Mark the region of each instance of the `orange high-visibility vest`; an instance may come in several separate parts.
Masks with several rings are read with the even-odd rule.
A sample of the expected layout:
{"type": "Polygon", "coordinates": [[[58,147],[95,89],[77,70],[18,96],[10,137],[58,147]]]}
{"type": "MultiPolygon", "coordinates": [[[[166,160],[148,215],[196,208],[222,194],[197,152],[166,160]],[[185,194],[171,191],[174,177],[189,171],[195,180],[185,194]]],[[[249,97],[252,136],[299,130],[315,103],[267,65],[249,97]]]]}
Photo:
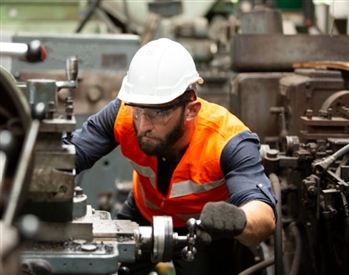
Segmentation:
{"type": "Polygon", "coordinates": [[[133,187],[135,202],[141,213],[147,220],[152,221],[152,216],[167,215],[172,217],[174,227],[184,227],[188,219],[192,217],[198,219],[202,209],[207,202],[222,201],[228,200],[228,194],[223,173],[220,164],[220,159],[223,148],[232,137],[242,131],[249,130],[241,121],[222,107],[199,98],[202,107],[198,115],[196,129],[188,147],[173,173],[170,183],[168,194],[165,198],[157,189],[157,156],[146,156],[140,149],[132,123],[132,119],[126,112],[124,103],[122,103],[114,124],[114,133],[116,141],[120,144],[122,154],[131,161],[134,169],[133,178],[133,187]]]}

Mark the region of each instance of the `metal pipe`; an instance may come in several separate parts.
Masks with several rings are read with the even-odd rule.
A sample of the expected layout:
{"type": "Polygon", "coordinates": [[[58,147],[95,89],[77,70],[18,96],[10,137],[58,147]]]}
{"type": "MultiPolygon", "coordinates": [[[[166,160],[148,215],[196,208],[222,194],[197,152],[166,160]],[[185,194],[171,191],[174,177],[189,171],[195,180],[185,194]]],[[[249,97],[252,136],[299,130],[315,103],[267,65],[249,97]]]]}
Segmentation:
{"type": "Polygon", "coordinates": [[[93,0],[91,4],[86,14],[86,15],[80,23],[78,27],[75,32],[78,33],[80,33],[86,24],[93,14],[95,10],[95,8],[99,6],[101,0],[93,0]]]}
{"type": "Polygon", "coordinates": [[[23,199],[23,195],[27,191],[26,188],[28,188],[28,182],[30,182],[31,172],[30,166],[33,161],[33,155],[37,137],[39,131],[40,125],[40,120],[33,119],[28,129],[29,129],[24,142],[22,151],[20,157],[20,159],[13,182],[11,193],[9,198],[9,202],[5,211],[3,220],[5,224],[9,226],[12,225],[21,205],[21,199],[23,199]]]}
{"type": "Polygon", "coordinates": [[[282,275],[283,273],[283,258],[282,237],[282,205],[281,190],[280,183],[279,179],[277,175],[273,173],[269,174],[269,178],[271,182],[273,190],[277,200],[276,209],[278,217],[277,218],[276,227],[274,235],[275,239],[274,243],[275,263],[275,274],[278,275],[282,275]]]}
{"type": "Polygon", "coordinates": [[[299,270],[301,255],[302,257],[302,242],[301,238],[300,233],[297,226],[295,222],[291,222],[290,226],[289,226],[293,235],[295,239],[295,250],[294,257],[292,263],[291,269],[289,275],[297,275],[299,270]]]}
{"type": "Polygon", "coordinates": [[[23,43],[15,43],[5,42],[1,42],[0,45],[0,51],[2,56],[22,56],[27,54],[28,50],[29,49],[27,44],[23,43]]]}
{"type": "MultiPolygon", "coordinates": [[[[349,215],[349,209],[348,202],[344,193],[342,192],[340,192],[341,197],[342,201],[343,208],[345,216],[348,217],[349,215]]],[[[344,156],[342,160],[336,170],[335,174],[339,177],[340,177],[341,169],[342,166],[346,165],[349,159],[349,155],[345,156],[344,156]]]]}
{"type": "Polygon", "coordinates": [[[241,275],[248,275],[252,274],[269,266],[273,264],[275,259],[273,258],[275,257],[272,257],[255,265],[247,269],[240,273],[238,274],[241,275]]]}
{"type": "Polygon", "coordinates": [[[125,28],[127,33],[130,33],[130,26],[131,22],[129,14],[128,5],[126,0],[123,0],[124,8],[125,15],[126,17],[125,24],[125,28]]]}
{"type": "Polygon", "coordinates": [[[344,155],[349,152],[349,144],[347,144],[347,145],[340,149],[330,156],[329,156],[323,160],[315,164],[315,172],[320,175],[324,173],[330,166],[333,163],[340,157],[344,155]]]}

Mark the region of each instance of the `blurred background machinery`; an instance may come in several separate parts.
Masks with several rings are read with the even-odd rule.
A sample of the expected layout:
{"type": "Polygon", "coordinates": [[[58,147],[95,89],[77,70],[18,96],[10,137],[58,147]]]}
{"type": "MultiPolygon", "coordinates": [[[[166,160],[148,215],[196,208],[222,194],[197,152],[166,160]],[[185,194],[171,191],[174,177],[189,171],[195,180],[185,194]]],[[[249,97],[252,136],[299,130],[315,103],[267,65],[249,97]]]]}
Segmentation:
{"type": "MultiPolygon", "coordinates": [[[[45,149],[50,135],[55,137],[55,144],[49,152],[62,151],[58,141],[62,132],[71,131],[73,127],[79,128],[87,117],[97,112],[116,96],[133,55],[146,42],[163,36],[181,42],[193,56],[199,72],[205,83],[199,87],[199,96],[222,105],[234,113],[259,135],[262,143],[261,154],[267,174],[270,178],[279,201],[278,207],[279,217],[276,234],[259,246],[248,248],[236,256],[244,262],[241,274],[322,274],[343,274],[349,269],[345,260],[348,256],[348,178],[347,163],[349,88],[349,4],[344,1],[277,0],[231,1],[119,1],[77,0],[73,1],[55,1],[49,5],[44,1],[2,1],[2,42],[28,43],[38,39],[45,47],[49,58],[43,62],[29,63],[20,58],[1,56],[1,64],[10,73],[1,72],[2,76],[13,79],[24,95],[28,87],[45,86],[45,91],[55,89],[53,82],[61,84],[51,113],[63,120],[54,123],[59,127],[43,133],[34,127],[30,145],[37,139],[45,149]],[[74,78],[74,86],[65,84],[70,81],[65,68],[68,56],[79,63],[79,72],[74,78]]],[[[51,211],[63,203],[65,211],[60,218],[70,220],[77,196],[98,212],[98,223],[107,216],[106,223],[115,225],[112,218],[130,190],[132,169],[117,149],[102,159],[91,169],[76,177],[55,171],[42,176],[48,180],[57,179],[65,183],[62,189],[52,183],[56,195],[33,192],[38,181],[37,168],[27,167],[29,195],[36,204],[24,208],[44,220],[46,213],[37,213],[36,209],[43,209],[39,197],[50,198],[51,211]]],[[[40,118],[27,118],[31,110],[20,104],[21,100],[14,100],[10,117],[16,117],[15,134],[21,145],[16,147],[20,153],[30,127],[40,118]]],[[[73,153],[67,149],[64,155],[66,165],[72,165],[73,153]]],[[[3,229],[10,232],[18,230],[8,222],[3,229]]],[[[37,148],[36,158],[44,158],[45,154],[37,148]]],[[[168,267],[162,274],[172,274],[168,267]]],[[[76,247],[75,243],[69,242],[67,247],[76,247]]],[[[92,209],[82,216],[90,216],[92,209]]],[[[71,170],[72,166],[59,169],[71,170]]],[[[127,228],[138,229],[136,225],[127,228]]],[[[13,170],[12,177],[18,174],[13,170]]],[[[15,239],[21,235],[13,234],[15,239]]],[[[93,223],[89,217],[87,223],[93,223]]],[[[12,161],[22,163],[17,159],[12,161]]]]}

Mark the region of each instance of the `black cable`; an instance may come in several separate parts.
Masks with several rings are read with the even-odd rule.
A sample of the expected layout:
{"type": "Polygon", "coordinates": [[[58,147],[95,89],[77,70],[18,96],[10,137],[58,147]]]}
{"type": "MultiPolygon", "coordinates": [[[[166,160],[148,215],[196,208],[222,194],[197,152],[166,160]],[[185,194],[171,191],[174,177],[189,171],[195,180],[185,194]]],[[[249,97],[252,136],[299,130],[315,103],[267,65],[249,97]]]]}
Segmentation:
{"type": "Polygon", "coordinates": [[[275,259],[274,260],[274,256],[257,264],[252,266],[249,268],[238,274],[241,275],[248,275],[252,274],[269,266],[273,264],[275,259]]]}

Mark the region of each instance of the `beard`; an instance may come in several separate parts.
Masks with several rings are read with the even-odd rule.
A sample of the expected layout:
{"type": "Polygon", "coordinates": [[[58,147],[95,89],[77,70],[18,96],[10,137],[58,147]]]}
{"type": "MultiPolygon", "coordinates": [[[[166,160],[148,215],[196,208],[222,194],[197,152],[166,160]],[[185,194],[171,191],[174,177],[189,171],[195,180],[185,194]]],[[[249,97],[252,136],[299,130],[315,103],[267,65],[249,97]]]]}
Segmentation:
{"type": "Polygon", "coordinates": [[[139,132],[136,127],[134,123],[133,124],[137,137],[138,143],[141,149],[146,155],[151,156],[163,156],[168,149],[172,146],[183,136],[185,131],[184,120],[184,112],[182,111],[181,115],[177,122],[171,130],[166,134],[164,138],[156,137],[157,136],[152,136],[150,131],[144,132],[139,132]],[[144,136],[151,139],[144,140],[144,136]]]}

